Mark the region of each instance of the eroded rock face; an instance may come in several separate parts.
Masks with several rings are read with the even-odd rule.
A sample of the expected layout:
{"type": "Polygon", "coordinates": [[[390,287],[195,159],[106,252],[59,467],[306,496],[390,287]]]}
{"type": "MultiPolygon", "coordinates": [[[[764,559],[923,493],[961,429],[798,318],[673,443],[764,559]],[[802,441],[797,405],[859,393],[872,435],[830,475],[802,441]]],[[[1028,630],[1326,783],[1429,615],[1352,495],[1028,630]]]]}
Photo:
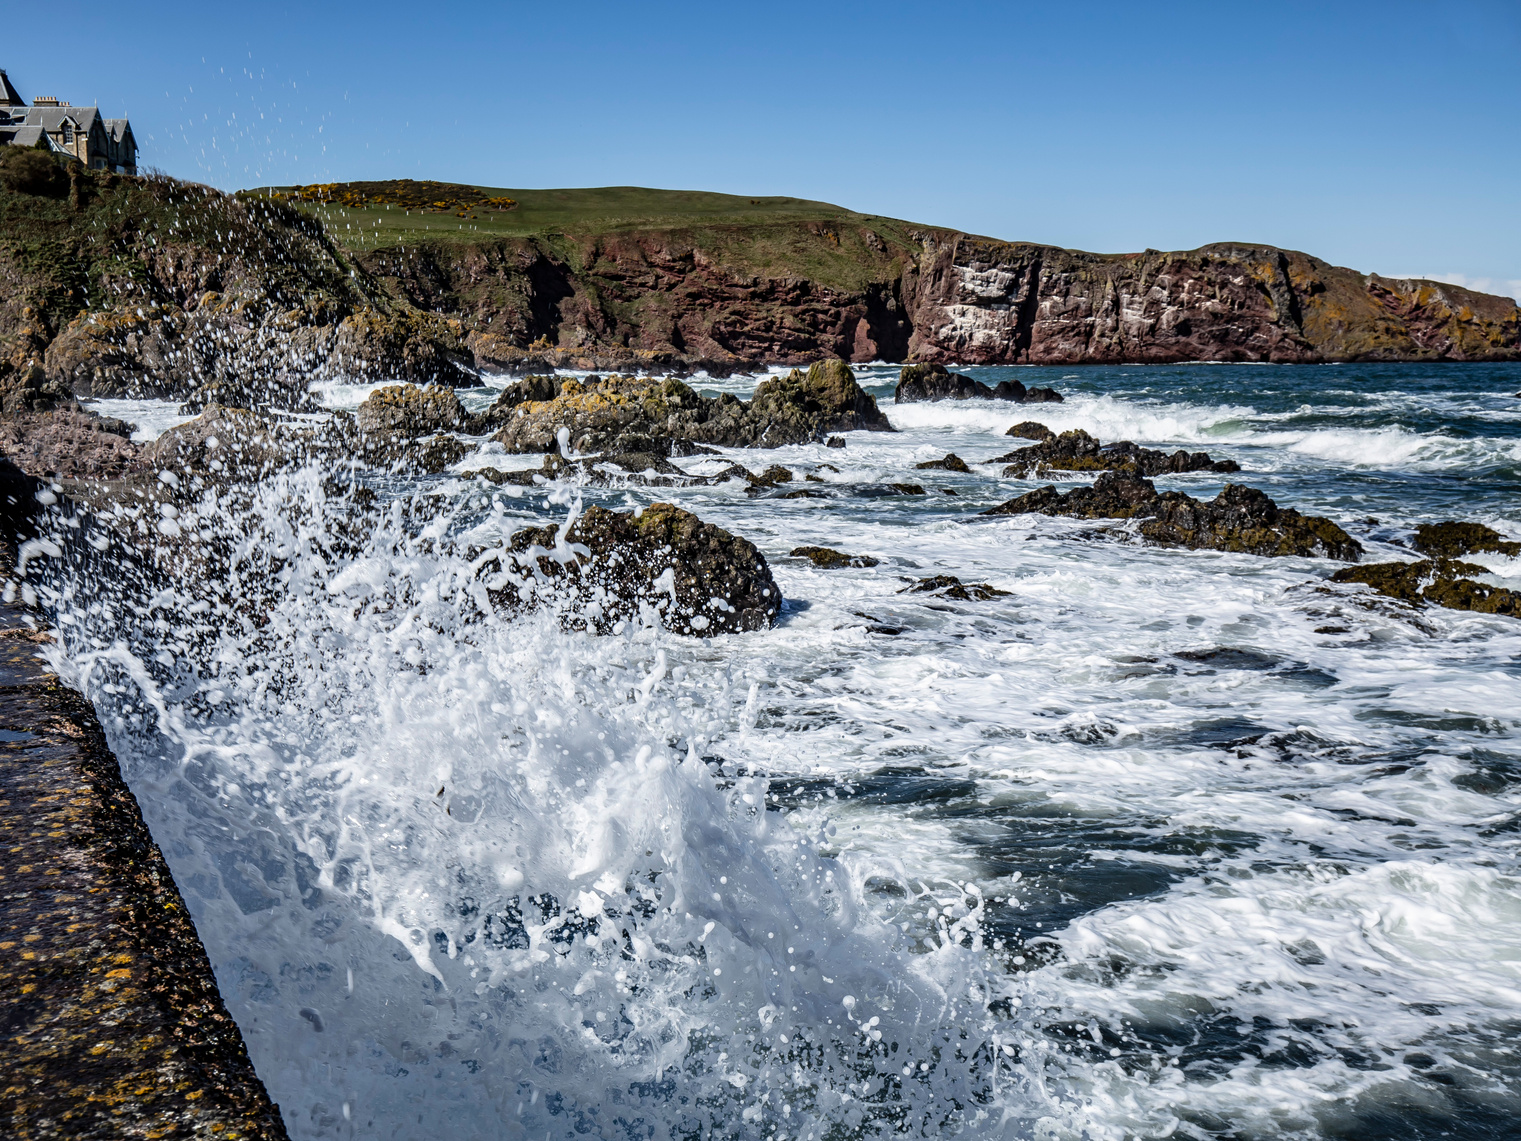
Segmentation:
{"type": "Polygon", "coordinates": [[[492,407],[494,411],[509,399],[506,422],[494,438],[512,453],[546,452],[558,449],[561,429],[574,452],[647,452],[666,455],[691,453],[688,446],[771,447],[820,441],[832,432],[855,430],[893,431],[886,419],[843,362],[828,361],[761,383],[749,403],[726,394],[715,398],[703,397],[680,380],[621,377],[574,379],[532,378],[492,407]],[[545,393],[553,379],[555,396],[545,400],[520,397],[545,393]]]}
{"type": "Polygon", "coordinates": [[[1521,617],[1521,594],[1477,581],[1471,577],[1486,574],[1486,568],[1465,562],[1438,558],[1408,563],[1382,563],[1343,569],[1332,576],[1333,582],[1365,584],[1386,596],[1417,604],[1425,603],[1453,609],[1521,617]]]}
{"type": "Polygon", "coordinates": [[[39,477],[114,479],[141,467],[139,448],[129,440],[132,426],[118,420],[102,418],[84,411],[71,401],[69,405],[49,411],[17,413],[0,417],[0,452],[28,474],[39,477]]]}
{"type": "Polygon", "coordinates": [[[1137,519],[1140,538],[1151,545],[1230,551],[1266,556],[1315,556],[1354,562],[1361,557],[1362,546],[1331,520],[1280,507],[1260,490],[1229,484],[1208,504],[1179,492],[1158,493],[1150,481],[1129,473],[1111,471],[1100,475],[1095,484],[1062,494],[1049,485],[988,510],[984,515],[1011,515],[1032,513],[1088,519],[1137,519]]]}
{"type": "MultiPolygon", "coordinates": [[[[1181,450],[1168,454],[1124,441],[1104,445],[1081,428],[1055,436],[1047,435],[1039,444],[1011,452],[992,461],[1007,463],[1002,474],[1007,477],[1024,478],[1054,470],[1067,471],[1113,470],[1148,476],[1203,471],[1222,473],[1237,473],[1241,467],[1233,460],[1216,461],[1204,452],[1188,453],[1181,450]]],[[[1039,429],[1044,426],[1031,424],[1027,430],[1039,429]]]]}
{"type": "Polygon", "coordinates": [[[507,606],[520,607],[546,601],[557,608],[568,626],[602,633],[615,631],[642,615],[678,633],[702,636],[758,630],[771,626],[780,611],[781,595],[764,557],[751,543],[670,504],[655,503],[639,514],[611,512],[596,506],[588,508],[562,536],[559,527],[532,528],[515,534],[510,544],[522,571],[510,571],[492,585],[507,606]]]}

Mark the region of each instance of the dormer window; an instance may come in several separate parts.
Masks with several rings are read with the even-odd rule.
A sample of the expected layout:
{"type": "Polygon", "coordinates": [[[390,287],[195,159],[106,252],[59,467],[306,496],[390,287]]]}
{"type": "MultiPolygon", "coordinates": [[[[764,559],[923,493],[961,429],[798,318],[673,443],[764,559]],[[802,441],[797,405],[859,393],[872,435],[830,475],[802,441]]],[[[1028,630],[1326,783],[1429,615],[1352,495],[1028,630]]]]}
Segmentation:
{"type": "Polygon", "coordinates": [[[67,120],[62,124],[63,143],[66,145],[73,145],[74,137],[73,125],[67,120]]]}

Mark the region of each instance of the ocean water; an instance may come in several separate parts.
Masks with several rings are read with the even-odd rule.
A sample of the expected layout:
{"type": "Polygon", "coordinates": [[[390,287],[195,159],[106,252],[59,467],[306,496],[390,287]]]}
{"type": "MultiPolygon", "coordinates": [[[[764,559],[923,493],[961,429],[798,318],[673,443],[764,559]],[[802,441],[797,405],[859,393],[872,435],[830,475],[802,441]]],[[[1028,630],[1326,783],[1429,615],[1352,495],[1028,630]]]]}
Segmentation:
{"type": "MultiPolygon", "coordinates": [[[[370,480],[380,504],[360,519],[347,475],[310,470],[275,478],[236,510],[210,492],[195,513],[61,527],[63,557],[37,552],[26,575],[58,622],[57,665],[91,697],[198,925],[256,1066],[296,1138],[856,1138],[1521,1138],[1521,621],[1405,606],[1327,581],[1336,563],[1145,548],[1071,520],[977,515],[1038,483],[913,468],[952,451],[974,464],[1021,445],[1002,433],[1019,419],[1238,460],[1239,481],[1342,524],[1378,559],[1406,557],[1415,523],[1458,517],[1521,536],[1521,366],[1218,366],[966,370],[1058,387],[1063,405],[890,404],[895,367],[859,369],[899,432],[848,434],[848,446],[735,453],[752,470],[782,462],[830,499],[747,499],[740,484],[688,489],[505,488],[456,477],[370,480]],[[565,632],[551,617],[491,614],[478,554],[526,524],[565,520],[590,503],[632,509],[669,499],[759,545],[787,599],[776,629],[698,641],[637,624],[606,638],[565,632]],[[117,531],[152,525],[231,552],[204,584],[182,586],[133,569],[117,531]],[[904,588],[936,573],[1008,592],[961,603],[904,588]],[[787,552],[810,543],[879,558],[874,568],[822,571],[787,552]],[[925,496],[861,495],[874,483],[921,482],[925,496]]],[[[1476,555],[1495,583],[1521,587],[1521,560],[1476,555]]],[[[486,444],[459,466],[538,466],[486,444]]],[[[1223,477],[1197,473],[1156,481],[1207,498],[1223,477]]],[[[111,413],[167,426],[173,410],[147,404],[111,413]]],[[[328,403],[352,408],[368,389],[331,385],[328,403]]],[[[746,395],[753,377],[693,383],[746,395]]]]}

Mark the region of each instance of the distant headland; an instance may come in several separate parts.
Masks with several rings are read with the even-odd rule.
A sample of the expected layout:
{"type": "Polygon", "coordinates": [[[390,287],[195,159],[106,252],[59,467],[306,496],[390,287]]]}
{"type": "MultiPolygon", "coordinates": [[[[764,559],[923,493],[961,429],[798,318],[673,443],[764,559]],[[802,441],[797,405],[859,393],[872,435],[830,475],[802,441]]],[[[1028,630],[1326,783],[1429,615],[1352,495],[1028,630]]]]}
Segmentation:
{"type": "Polygon", "coordinates": [[[467,385],[480,369],[523,373],[561,368],[716,373],[817,360],[1063,365],[1136,362],[1507,361],[1521,359],[1521,314],[1514,300],[1431,281],[1387,278],[1330,265],[1308,254],[1245,242],[1216,243],[1192,251],[1097,254],[994,239],[801,199],[633,188],[518,190],[408,180],[263,188],[230,194],[160,176],[140,179],[82,167],[57,156],[58,177],[39,181],[0,147],[0,272],[12,286],[0,300],[0,371],[81,395],[160,395],[200,402],[300,404],[311,380],[338,375],[467,385]]]}

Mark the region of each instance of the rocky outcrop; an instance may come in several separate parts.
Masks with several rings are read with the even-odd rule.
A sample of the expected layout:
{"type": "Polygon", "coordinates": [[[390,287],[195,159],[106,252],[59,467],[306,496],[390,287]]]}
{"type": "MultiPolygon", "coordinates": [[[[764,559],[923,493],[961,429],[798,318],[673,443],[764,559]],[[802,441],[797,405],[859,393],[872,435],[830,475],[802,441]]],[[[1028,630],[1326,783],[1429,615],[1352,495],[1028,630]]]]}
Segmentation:
{"type": "Polygon", "coordinates": [[[869,556],[852,556],[834,549],[820,546],[801,546],[793,549],[789,555],[808,559],[814,566],[822,569],[867,568],[879,565],[879,560],[869,556]]]}
{"type": "Polygon", "coordinates": [[[1018,380],[1005,380],[992,387],[964,375],[948,372],[944,365],[937,363],[906,365],[901,371],[894,395],[894,403],[904,403],[975,399],[1038,403],[1062,402],[1064,397],[1049,387],[1028,388],[1018,380]]]}
{"type": "Polygon", "coordinates": [[[513,536],[510,548],[524,574],[507,567],[491,585],[495,600],[510,609],[539,604],[554,606],[568,627],[603,633],[616,632],[637,619],[681,633],[703,637],[768,628],[781,610],[781,593],[763,556],[751,543],[672,505],[658,502],[638,513],[614,513],[595,506],[586,509],[566,532],[554,527],[528,529],[513,536]]]}
{"type": "Polygon", "coordinates": [[[1322,517],[1302,515],[1293,509],[1281,508],[1260,490],[1228,484],[1214,500],[1205,503],[1179,492],[1158,493],[1150,481],[1126,472],[1105,471],[1091,487],[1080,487],[1062,495],[1049,485],[988,510],[983,515],[1012,515],[1032,513],[1087,519],[1134,519],[1140,539],[1151,545],[1240,552],[1264,556],[1315,556],[1354,562],[1361,558],[1362,546],[1335,523],[1322,517]]]}
{"type": "Polygon", "coordinates": [[[141,464],[139,449],[129,439],[133,426],[118,420],[96,416],[72,405],[54,410],[0,415],[0,452],[27,473],[40,477],[115,479],[139,468],[141,464]]]}
{"type": "Polygon", "coordinates": [[[1010,452],[990,462],[1007,464],[1002,473],[1006,477],[1025,478],[1042,476],[1051,471],[1118,471],[1150,477],[1199,471],[1222,473],[1240,472],[1240,466],[1233,460],[1214,460],[1205,452],[1188,453],[1182,450],[1169,454],[1139,446],[1127,440],[1104,445],[1084,430],[1076,429],[1042,439],[1039,444],[1010,452]]]}
{"type": "MultiPolygon", "coordinates": [[[[843,362],[827,361],[761,383],[748,403],[731,396],[704,397],[680,380],[619,377],[554,380],[552,399],[517,399],[523,389],[497,400],[493,413],[508,400],[518,401],[505,407],[506,422],[494,438],[511,453],[544,452],[560,449],[563,431],[566,445],[574,452],[646,452],[664,455],[689,454],[694,446],[772,447],[821,441],[831,432],[855,430],[893,431],[889,423],[843,362]]],[[[541,378],[530,378],[521,387],[532,388],[541,378]]]]}
{"type": "Polygon", "coordinates": [[[945,400],[977,399],[1022,402],[1026,399],[1026,387],[1018,380],[1005,380],[992,387],[963,375],[949,372],[941,363],[907,365],[900,371],[900,378],[894,393],[894,403],[929,402],[945,400]]]}
{"type": "Polygon", "coordinates": [[[1406,563],[1380,563],[1343,569],[1332,576],[1334,583],[1363,584],[1386,596],[1417,604],[1422,603],[1460,610],[1521,617],[1521,594],[1477,581],[1473,578],[1487,573],[1486,568],[1470,563],[1440,558],[1406,563]]]}
{"type": "Polygon", "coordinates": [[[1012,437],[1039,440],[1054,439],[1057,434],[1049,427],[1041,423],[1030,421],[1022,421],[1006,430],[1005,435],[1012,437]]]}
{"type": "Polygon", "coordinates": [[[954,453],[949,453],[943,459],[922,462],[915,465],[916,470],[943,470],[965,474],[969,474],[971,470],[967,463],[954,453]]]}
{"type": "Polygon", "coordinates": [[[1480,524],[1448,521],[1440,523],[1419,525],[1412,543],[1416,549],[1439,560],[1456,558],[1469,553],[1496,553],[1512,557],[1521,556],[1521,543],[1506,540],[1496,531],[1480,524]]]}
{"type": "Polygon", "coordinates": [[[420,387],[410,384],[384,387],[373,392],[356,410],[355,417],[360,430],[367,433],[396,433],[406,436],[432,435],[442,431],[460,430],[469,426],[469,417],[452,389],[439,386],[420,387]]]}
{"type": "Polygon", "coordinates": [[[169,179],[143,179],[80,170],[67,201],[0,188],[8,230],[0,242],[0,373],[42,367],[46,382],[80,396],[176,397],[200,407],[213,402],[295,408],[308,404],[310,382],[328,378],[407,379],[455,384],[475,383],[466,327],[450,316],[415,310],[369,280],[315,218],[285,203],[233,196],[169,179]]]}

